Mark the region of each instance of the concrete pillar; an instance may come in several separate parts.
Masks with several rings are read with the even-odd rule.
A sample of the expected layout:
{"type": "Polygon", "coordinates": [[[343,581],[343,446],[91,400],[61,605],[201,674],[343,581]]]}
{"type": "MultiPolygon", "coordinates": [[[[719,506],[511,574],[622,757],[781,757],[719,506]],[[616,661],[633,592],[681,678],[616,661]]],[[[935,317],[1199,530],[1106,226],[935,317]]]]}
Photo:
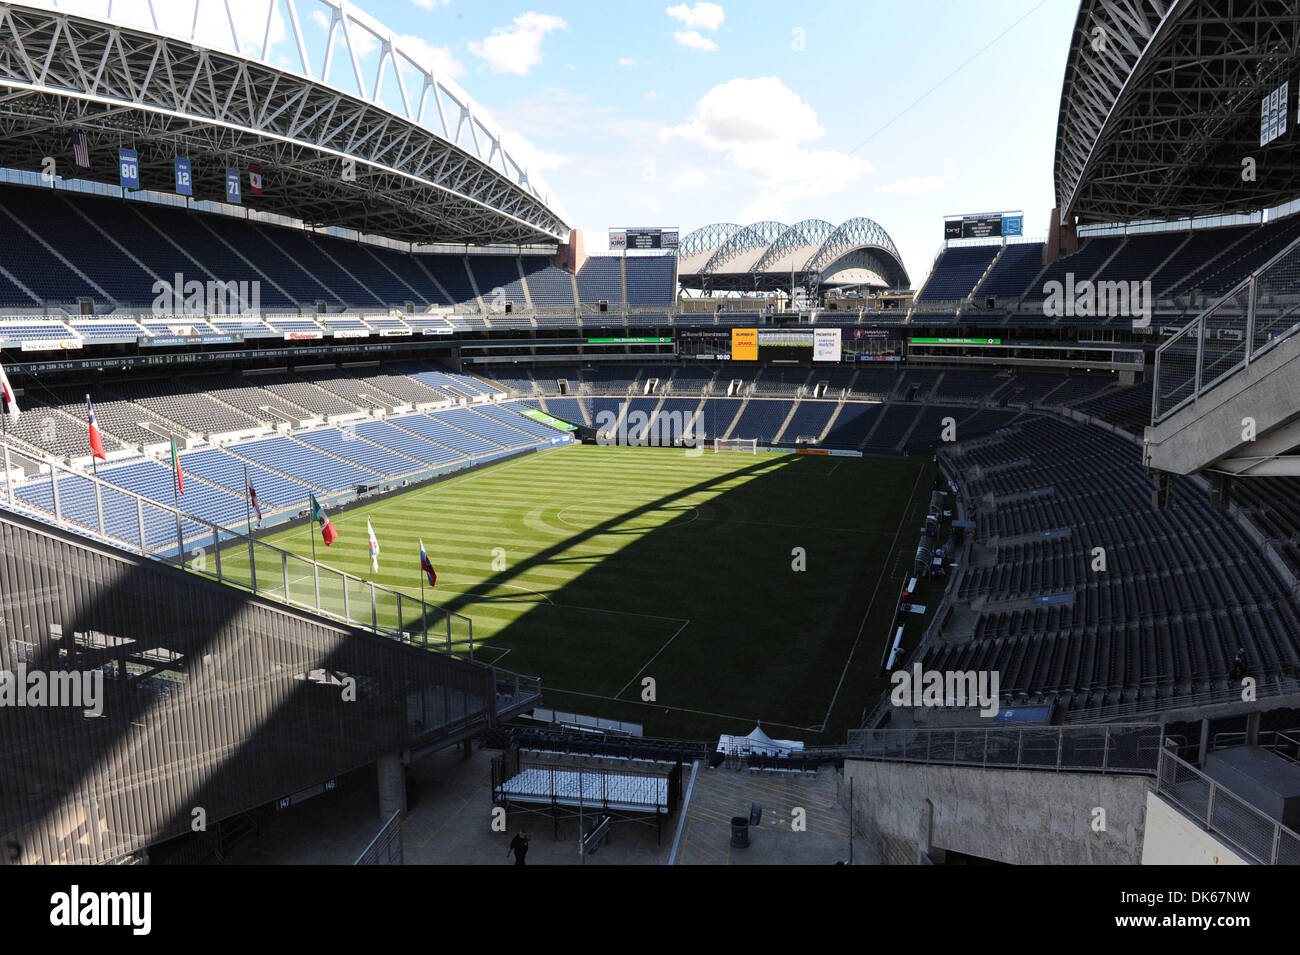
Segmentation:
{"type": "Polygon", "coordinates": [[[1246,741],[1247,745],[1256,746],[1259,742],[1260,720],[1261,714],[1257,711],[1249,714],[1247,718],[1246,733],[1246,741]]]}
{"type": "Polygon", "coordinates": [[[924,864],[927,858],[933,865],[943,865],[946,859],[946,850],[934,847],[931,841],[934,809],[933,804],[930,800],[926,798],[919,814],[917,864],[924,864]]]}
{"type": "Polygon", "coordinates": [[[1077,251],[1079,247],[1079,242],[1076,226],[1073,221],[1063,224],[1060,221],[1059,209],[1053,208],[1049,224],[1049,234],[1045,252],[1046,261],[1050,262],[1077,251]]]}
{"type": "Polygon", "coordinates": [[[1209,735],[1210,723],[1209,719],[1202,719],[1199,745],[1198,752],[1198,766],[1204,766],[1207,758],[1209,742],[1209,735]]]}
{"type": "Polygon", "coordinates": [[[387,820],[395,811],[405,814],[406,804],[405,771],[399,753],[383,755],[377,762],[378,792],[379,811],[381,819],[387,820]]]}

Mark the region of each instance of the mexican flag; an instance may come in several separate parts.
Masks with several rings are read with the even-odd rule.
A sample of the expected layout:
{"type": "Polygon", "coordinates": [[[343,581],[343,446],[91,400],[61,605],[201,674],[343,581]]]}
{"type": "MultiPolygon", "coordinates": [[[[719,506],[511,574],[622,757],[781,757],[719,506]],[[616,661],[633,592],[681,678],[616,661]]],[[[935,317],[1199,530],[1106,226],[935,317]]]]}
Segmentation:
{"type": "Polygon", "coordinates": [[[337,533],[324,509],[312,493],[310,498],[312,517],[320,526],[322,539],[325,545],[329,546],[337,537],[337,533]]]}

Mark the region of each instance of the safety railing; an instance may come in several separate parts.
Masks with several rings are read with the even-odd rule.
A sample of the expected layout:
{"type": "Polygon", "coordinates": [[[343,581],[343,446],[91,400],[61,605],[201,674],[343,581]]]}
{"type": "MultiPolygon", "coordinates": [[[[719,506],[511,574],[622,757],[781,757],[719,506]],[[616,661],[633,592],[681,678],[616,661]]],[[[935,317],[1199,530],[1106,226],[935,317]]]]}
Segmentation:
{"type": "Polygon", "coordinates": [[[1095,726],[972,727],[897,729],[859,729],[850,732],[845,755],[865,759],[996,768],[1143,774],[1154,775],[1163,746],[1163,731],[1159,725],[1142,723],[1095,726]]]}
{"type": "Polygon", "coordinates": [[[1153,394],[1152,424],[1159,423],[1205,394],[1300,328],[1300,242],[1298,238],[1160,346],[1156,351],[1153,394]]]}
{"type": "MultiPolygon", "coordinates": [[[[42,477],[18,486],[5,479],[0,500],[9,509],[68,530],[304,610],[407,643],[473,659],[475,646],[471,618],[287,551],[238,531],[201,519],[46,458],[42,477]]],[[[0,461],[9,475],[11,445],[0,439],[0,461]]],[[[31,453],[14,447],[13,452],[31,459],[31,453]]]]}
{"type": "Polygon", "coordinates": [[[1273,819],[1178,756],[1170,748],[1161,748],[1155,792],[1206,829],[1215,834],[1249,861],[1260,864],[1281,865],[1300,865],[1300,835],[1273,819]]]}
{"type": "Polygon", "coordinates": [[[401,833],[401,812],[394,812],[368,846],[362,852],[353,864],[358,866],[365,865],[403,865],[401,833]]]}

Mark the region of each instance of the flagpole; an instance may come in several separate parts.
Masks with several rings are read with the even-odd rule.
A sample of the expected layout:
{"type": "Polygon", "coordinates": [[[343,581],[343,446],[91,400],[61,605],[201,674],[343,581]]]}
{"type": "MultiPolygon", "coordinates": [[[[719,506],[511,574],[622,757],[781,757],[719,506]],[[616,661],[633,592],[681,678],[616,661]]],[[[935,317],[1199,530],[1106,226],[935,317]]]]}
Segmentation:
{"type": "MultiPolygon", "coordinates": [[[[184,567],[183,533],[179,509],[177,485],[179,473],[175,465],[175,459],[173,462],[173,498],[176,521],[178,548],[178,561],[181,567],[184,567]]],[[[174,450],[174,438],[173,440],[173,452],[174,450]]]]}
{"type": "Polygon", "coordinates": [[[244,466],[245,486],[246,522],[247,528],[247,536],[251,538],[251,514],[250,491],[251,486],[249,480],[248,466],[246,462],[244,466]]]}

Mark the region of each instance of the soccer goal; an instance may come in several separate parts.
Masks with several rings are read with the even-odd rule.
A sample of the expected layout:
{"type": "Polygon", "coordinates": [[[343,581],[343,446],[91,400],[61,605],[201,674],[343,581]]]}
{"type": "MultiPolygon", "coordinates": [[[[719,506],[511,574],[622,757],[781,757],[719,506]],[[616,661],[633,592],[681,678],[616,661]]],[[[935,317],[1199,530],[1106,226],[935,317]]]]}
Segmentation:
{"type": "Polygon", "coordinates": [[[731,438],[727,439],[715,438],[713,450],[716,452],[723,451],[732,451],[756,453],[757,449],[757,439],[731,438]]]}

